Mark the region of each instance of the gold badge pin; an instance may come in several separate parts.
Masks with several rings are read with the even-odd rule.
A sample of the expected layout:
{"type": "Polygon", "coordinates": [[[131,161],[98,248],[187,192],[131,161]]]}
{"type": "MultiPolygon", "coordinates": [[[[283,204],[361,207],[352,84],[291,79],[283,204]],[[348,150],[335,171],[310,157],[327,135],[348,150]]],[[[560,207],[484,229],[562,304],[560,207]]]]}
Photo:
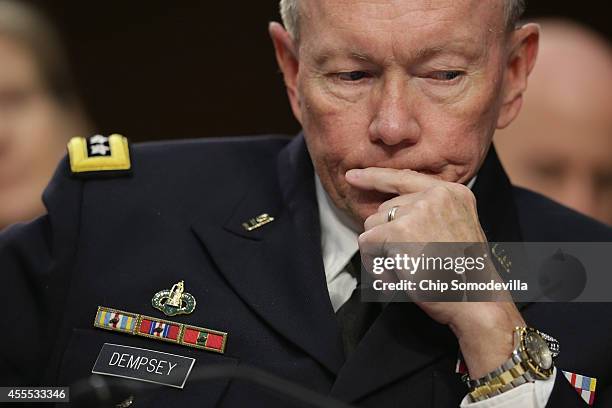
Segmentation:
{"type": "Polygon", "coordinates": [[[173,316],[181,314],[190,314],[195,310],[196,302],[194,296],[184,291],[184,282],[182,280],[173,285],[171,289],[161,290],[154,295],[152,299],[152,306],[161,311],[168,316],[173,316]]]}
{"type": "Polygon", "coordinates": [[[274,221],[274,217],[273,217],[266,213],[261,214],[257,216],[258,217],[253,218],[248,221],[243,223],[242,225],[247,231],[251,231],[261,227],[262,226],[271,222],[274,221]]]}

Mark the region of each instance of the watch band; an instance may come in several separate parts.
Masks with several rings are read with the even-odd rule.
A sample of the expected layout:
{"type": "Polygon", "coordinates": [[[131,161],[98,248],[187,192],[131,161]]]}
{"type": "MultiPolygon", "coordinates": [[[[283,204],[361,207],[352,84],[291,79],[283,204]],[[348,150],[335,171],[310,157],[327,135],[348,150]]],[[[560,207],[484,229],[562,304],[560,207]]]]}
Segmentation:
{"type": "Polygon", "coordinates": [[[493,397],[525,383],[534,381],[534,377],[523,367],[521,359],[517,352],[513,352],[513,356],[498,368],[480,379],[474,380],[470,380],[470,387],[472,390],[469,395],[471,402],[476,402],[493,397]]]}
{"type": "Polygon", "coordinates": [[[520,339],[527,331],[536,332],[546,342],[553,358],[557,357],[560,349],[559,342],[551,336],[534,329],[517,327],[515,330],[515,338],[518,342],[513,350],[511,358],[495,370],[484,376],[476,380],[465,379],[470,389],[469,398],[472,402],[476,402],[484,400],[500,394],[525,383],[529,382],[533,382],[537,379],[543,379],[552,373],[552,369],[542,371],[538,368],[534,367],[526,351],[521,345],[520,339]]]}
{"type": "Polygon", "coordinates": [[[560,351],[560,343],[553,337],[545,333],[539,331],[539,333],[542,337],[547,343],[550,350],[553,358],[555,358],[559,355],[560,351]]]}

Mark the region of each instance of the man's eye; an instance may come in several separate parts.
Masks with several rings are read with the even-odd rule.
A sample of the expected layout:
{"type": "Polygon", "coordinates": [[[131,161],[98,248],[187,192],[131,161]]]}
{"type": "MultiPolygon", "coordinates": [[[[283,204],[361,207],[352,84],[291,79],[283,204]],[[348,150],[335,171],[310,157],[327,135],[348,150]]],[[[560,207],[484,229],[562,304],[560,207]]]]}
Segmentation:
{"type": "Polygon", "coordinates": [[[337,74],[337,78],[343,81],[351,82],[355,82],[365,78],[369,78],[370,76],[367,72],[361,71],[353,71],[349,72],[341,72],[337,74]]]}
{"type": "Polygon", "coordinates": [[[451,81],[465,74],[461,71],[437,71],[429,74],[428,75],[429,78],[439,81],[451,81]]]}

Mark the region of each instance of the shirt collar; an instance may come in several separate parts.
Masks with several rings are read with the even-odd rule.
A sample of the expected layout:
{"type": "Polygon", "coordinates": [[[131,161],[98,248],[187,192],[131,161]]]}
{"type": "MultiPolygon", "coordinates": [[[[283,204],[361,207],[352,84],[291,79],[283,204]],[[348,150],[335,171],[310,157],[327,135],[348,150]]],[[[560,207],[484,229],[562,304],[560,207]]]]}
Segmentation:
{"type": "Polygon", "coordinates": [[[321,229],[321,237],[322,253],[326,279],[328,284],[341,273],[346,265],[358,250],[358,233],[348,226],[349,223],[341,220],[343,216],[334,204],[322,185],[318,175],[315,176],[317,203],[318,203],[321,229]]]}

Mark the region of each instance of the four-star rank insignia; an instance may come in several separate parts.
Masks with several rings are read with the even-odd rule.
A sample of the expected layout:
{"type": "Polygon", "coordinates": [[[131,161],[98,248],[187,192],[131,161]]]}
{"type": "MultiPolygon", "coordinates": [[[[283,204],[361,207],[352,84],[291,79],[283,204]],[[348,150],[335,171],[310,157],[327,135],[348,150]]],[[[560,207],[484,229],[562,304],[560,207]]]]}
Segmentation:
{"type": "Polygon", "coordinates": [[[131,163],[128,139],[118,134],[114,134],[110,136],[95,135],[89,138],[77,137],[72,138],[67,145],[71,171],[74,176],[84,177],[98,175],[116,175],[129,173],[131,169],[131,163]]]}
{"type": "Polygon", "coordinates": [[[171,289],[165,289],[158,292],[152,297],[152,306],[161,311],[168,316],[173,316],[181,314],[188,314],[193,312],[196,305],[196,301],[193,295],[184,292],[184,282],[182,280],[173,285],[171,289]]]}

